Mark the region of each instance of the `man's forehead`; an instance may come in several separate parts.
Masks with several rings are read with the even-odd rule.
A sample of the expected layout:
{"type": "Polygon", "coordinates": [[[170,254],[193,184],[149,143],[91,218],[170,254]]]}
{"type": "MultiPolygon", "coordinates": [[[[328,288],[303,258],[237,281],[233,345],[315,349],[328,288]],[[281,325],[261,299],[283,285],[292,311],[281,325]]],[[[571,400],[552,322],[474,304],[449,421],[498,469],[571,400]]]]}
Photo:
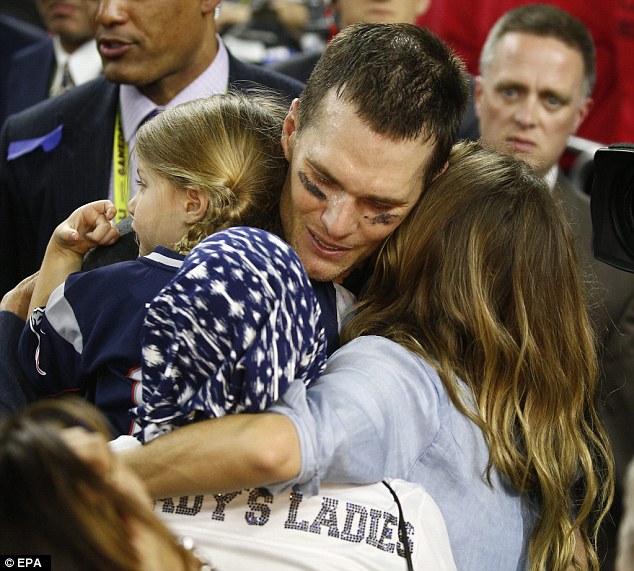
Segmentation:
{"type": "Polygon", "coordinates": [[[579,65],[583,74],[584,67],[583,56],[579,50],[569,45],[559,38],[552,36],[544,36],[528,33],[511,31],[500,37],[493,52],[492,66],[499,65],[504,65],[507,60],[511,60],[526,63],[530,63],[536,67],[545,67],[556,65],[568,66],[574,63],[579,65]]]}
{"type": "Polygon", "coordinates": [[[494,76],[496,85],[508,84],[509,87],[539,84],[544,87],[562,88],[567,86],[574,88],[583,84],[584,80],[584,71],[582,55],[556,38],[535,36],[526,34],[514,35],[510,33],[503,38],[509,38],[508,42],[498,44],[494,57],[487,71],[483,76],[483,80],[487,81],[487,76],[494,76]]]}

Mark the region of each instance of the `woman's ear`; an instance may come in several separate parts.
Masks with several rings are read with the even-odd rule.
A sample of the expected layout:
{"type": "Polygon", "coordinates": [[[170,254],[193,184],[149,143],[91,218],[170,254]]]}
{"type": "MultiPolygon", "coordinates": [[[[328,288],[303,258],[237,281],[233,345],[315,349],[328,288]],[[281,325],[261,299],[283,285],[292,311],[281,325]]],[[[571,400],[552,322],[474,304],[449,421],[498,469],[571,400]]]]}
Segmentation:
{"type": "Polygon", "coordinates": [[[188,224],[193,224],[204,218],[208,211],[209,205],[209,198],[203,193],[200,190],[192,188],[187,188],[184,203],[184,208],[185,222],[188,224]]]}

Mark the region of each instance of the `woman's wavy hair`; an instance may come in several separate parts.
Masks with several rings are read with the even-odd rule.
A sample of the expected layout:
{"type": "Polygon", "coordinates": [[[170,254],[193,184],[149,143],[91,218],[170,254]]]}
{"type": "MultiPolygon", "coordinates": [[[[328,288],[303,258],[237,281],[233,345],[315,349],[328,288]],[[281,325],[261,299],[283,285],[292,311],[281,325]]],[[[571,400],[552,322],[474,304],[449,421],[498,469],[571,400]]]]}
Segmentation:
{"type": "Polygon", "coordinates": [[[138,158],[156,173],[165,178],[179,191],[194,188],[206,194],[210,202],[207,214],[190,228],[187,234],[172,249],[185,255],[199,242],[212,233],[232,226],[254,226],[279,234],[281,226],[279,219],[279,198],[288,167],[280,142],[283,122],[287,109],[274,94],[261,90],[257,92],[221,94],[181,104],[162,112],[142,126],[137,133],[135,149],[138,158]]]}
{"type": "Polygon", "coordinates": [[[183,568],[198,568],[192,554],[180,546],[175,538],[153,513],[149,506],[144,506],[112,484],[92,466],[78,457],[61,438],[61,429],[79,425],[108,439],[111,435],[101,414],[82,400],[55,399],[36,402],[0,422],[0,553],[51,554],[52,568],[67,571],[137,571],[144,567],[131,540],[128,522],[134,520],[153,532],[164,545],[173,547],[175,555],[183,560],[183,568]]]}
{"type": "Polygon", "coordinates": [[[578,532],[591,569],[599,569],[596,548],[598,528],[614,494],[611,450],[594,405],[597,376],[596,348],[570,227],[546,183],[524,162],[482,148],[479,143],[459,143],[453,148],[447,171],[435,179],[410,215],[387,240],[377,258],[375,269],[354,315],[343,332],[343,341],[371,333],[389,338],[432,362],[454,404],[481,428],[491,449],[487,477],[492,467],[503,473],[517,489],[536,497],[542,510],[530,541],[530,569],[563,570],[572,564],[578,532]],[[475,413],[465,403],[458,379],[465,382],[475,397],[475,413]]]}

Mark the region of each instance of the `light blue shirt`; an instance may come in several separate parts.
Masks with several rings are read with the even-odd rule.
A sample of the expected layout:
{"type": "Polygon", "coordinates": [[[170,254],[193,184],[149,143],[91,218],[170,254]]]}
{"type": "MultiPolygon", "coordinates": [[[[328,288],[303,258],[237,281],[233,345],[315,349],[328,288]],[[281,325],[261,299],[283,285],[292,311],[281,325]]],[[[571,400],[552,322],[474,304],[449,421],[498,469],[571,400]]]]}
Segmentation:
{"type": "Polygon", "coordinates": [[[393,342],[381,337],[361,337],[345,345],[330,358],[324,375],[306,391],[304,384],[294,383],[284,397],[285,404],[275,406],[271,411],[287,415],[294,423],[300,439],[302,458],[301,472],[297,478],[274,488],[276,492],[296,483],[304,493],[316,494],[321,483],[371,483],[386,477],[399,478],[423,485],[437,503],[445,519],[457,568],[466,571],[510,571],[526,569],[529,538],[537,516],[528,499],[522,495],[497,471],[492,470],[490,486],[485,473],[489,451],[481,430],[454,406],[435,370],[423,359],[393,342]]]}

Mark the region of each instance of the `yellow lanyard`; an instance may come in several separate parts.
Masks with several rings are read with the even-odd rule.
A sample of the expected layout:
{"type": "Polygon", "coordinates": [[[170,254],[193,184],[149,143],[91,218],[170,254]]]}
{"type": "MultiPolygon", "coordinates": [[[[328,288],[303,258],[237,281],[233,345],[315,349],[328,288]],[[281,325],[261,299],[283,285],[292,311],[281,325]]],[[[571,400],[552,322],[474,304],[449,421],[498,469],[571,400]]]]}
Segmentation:
{"type": "Polygon", "coordinates": [[[114,166],[113,171],[114,197],[114,201],[117,212],[114,222],[118,222],[128,215],[129,189],[129,161],[127,145],[121,126],[120,111],[118,108],[115,122],[115,126],[113,156],[114,166]]]}

